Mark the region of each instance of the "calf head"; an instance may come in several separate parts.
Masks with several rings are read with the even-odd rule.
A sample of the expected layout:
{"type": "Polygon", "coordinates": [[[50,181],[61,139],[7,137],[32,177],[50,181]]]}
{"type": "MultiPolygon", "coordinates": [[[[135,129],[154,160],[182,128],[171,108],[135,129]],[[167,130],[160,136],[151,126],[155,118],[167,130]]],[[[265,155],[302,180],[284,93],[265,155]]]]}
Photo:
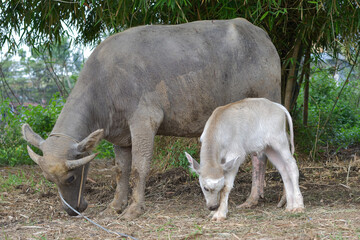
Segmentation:
{"type": "MultiPolygon", "coordinates": [[[[103,130],[96,130],[83,140],[79,142],[66,135],[54,135],[49,137],[45,140],[33,131],[27,123],[22,126],[22,133],[25,140],[29,143],[43,151],[43,156],[36,154],[29,146],[27,147],[29,155],[33,161],[39,165],[43,172],[45,178],[57,185],[59,191],[65,200],[75,209],[80,212],[84,211],[87,207],[87,203],[83,196],[84,185],[89,167],[89,162],[95,158],[97,154],[91,154],[90,156],[91,151],[102,138],[103,136],[103,130]]],[[[69,215],[78,215],[74,212],[63,203],[63,207],[69,215]]]]}
{"type": "Polygon", "coordinates": [[[199,175],[199,182],[206,201],[206,205],[209,210],[213,211],[217,210],[220,204],[221,191],[224,189],[226,181],[226,172],[233,168],[234,164],[236,160],[234,159],[224,164],[220,164],[219,166],[214,166],[206,164],[201,165],[187,153],[185,151],[185,154],[190,164],[190,169],[194,172],[199,175]]]}

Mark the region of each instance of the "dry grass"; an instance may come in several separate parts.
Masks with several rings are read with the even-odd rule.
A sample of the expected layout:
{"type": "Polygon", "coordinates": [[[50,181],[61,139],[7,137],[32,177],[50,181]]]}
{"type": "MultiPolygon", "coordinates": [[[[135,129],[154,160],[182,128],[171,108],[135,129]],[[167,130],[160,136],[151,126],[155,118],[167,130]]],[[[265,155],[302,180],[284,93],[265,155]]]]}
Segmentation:
{"type": "MultiPolygon", "coordinates": [[[[197,181],[189,177],[187,172],[180,168],[168,170],[162,173],[153,174],[148,180],[146,204],[147,210],[145,214],[133,221],[124,221],[117,216],[103,217],[99,214],[112,199],[115,185],[111,161],[98,161],[94,163],[89,176],[94,181],[87,183],[86,194],[90,205],[84,214],[100,224],[112,230],[129,234],[139,239],[360,239],[360,203],[359,168],[351,155],[345,155],[346,159],[342,160],[335,156],[324,164],[300,163],[301,177],[301,189],[303,193],[307,212],[299,214],[292,214],[276,207],[276,203],[281,195],[282,185],[279,181],[279,176],[274,170],[269,169],[266,176],[267,183],[265,197],[255,209],[237,210],[236,206],[244,201],[250,190],[251,180],[250,166],[246,165],[240,170],[233,190],[230,197],[229,218],[223,222],[212,222],[208,217],[209,211],[204,208],[204,200],[199,187],[197,181]],[[353,165],[349,168],[350,159],[353,165]]],[[[21,166],[13,168],[0,168],[1,185],[0,192],[0,224],[1,228],[0,239],[116,239],[115,235],[107,233],[81,218],[68,216],[61,209],[59,199],[54,186],[45,182],[38,167],[21,166]],[[21,183],[7,184],[9,173],[14,175],[25,176],[21,183]]]]}

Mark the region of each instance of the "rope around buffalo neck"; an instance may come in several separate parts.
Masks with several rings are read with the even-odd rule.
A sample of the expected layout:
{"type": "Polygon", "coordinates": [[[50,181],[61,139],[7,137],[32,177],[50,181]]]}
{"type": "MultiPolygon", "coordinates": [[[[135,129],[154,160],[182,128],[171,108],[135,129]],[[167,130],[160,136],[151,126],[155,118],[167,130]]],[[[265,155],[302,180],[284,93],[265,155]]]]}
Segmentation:
{"type": "Polygon", "coordinates": [[[78,196],[78,208],[80,208],[81,197],[83,184],[84,178],[84,172],[85,166],[83,166],[82,169],[81,179],[79,191],[78,196]]]}
{"type": "MultiPolygon", "coordinates": [[[[81,179],[79,191],[78,196],[78,203],[77,207],[79,208],[80,206],[82,191],[84,178],[84,174],[85,166],[83,166],[82,169],[81,179]]],[[[66,134],[60,133],[51,133],[49,136],[49,137],[54,136],[60,136],[65,137],[69,139],[78,144],[79,142],[78,140],[73,137],[66,134]]],[[[59,192],[60,194],[60,191],[59,192]]]]}
{"type": "MultiPolygon", "coordinates": [[[[59,195],[63,203],[73,211],[93,224],[98,227],[109,233],[119,235],[117,236],[129,238],[135,240],[139,240],[131,236],[121,233],[107,229],[104,227],[93,221],[87,217],[76,210],[67,203],[63,197],[60,191],[58,191],[59,193],[59,195]]],[[[82,169],[81,182],[78,197],[78,206],[79,208],[80,204],[82,190],[84,178],[84,167],[86,166],[83,166],[82,169]]],[[[77,143],[79,143],[79,141],[72,137],[66,134],[58,133],[51,133],[49,136],[49,137],[54,136],[61,136],[66,137],[77,143]]]]}
{"type": "Polygon", "coordinates": [[[79,215],[80,216],[84,218],[88,221],[95,225],[96,226],[109,233],[119,235],[117,236],[124,237],[131,239],[136,240],[139,240],[129,235],[125,234],[110,230],[104,227],[93,221],[87,217],[76,210],[67,203],[63,197],[60,191],[59,190],[59,194],[61,199],[63,203],[73,211],[79,215]]]}

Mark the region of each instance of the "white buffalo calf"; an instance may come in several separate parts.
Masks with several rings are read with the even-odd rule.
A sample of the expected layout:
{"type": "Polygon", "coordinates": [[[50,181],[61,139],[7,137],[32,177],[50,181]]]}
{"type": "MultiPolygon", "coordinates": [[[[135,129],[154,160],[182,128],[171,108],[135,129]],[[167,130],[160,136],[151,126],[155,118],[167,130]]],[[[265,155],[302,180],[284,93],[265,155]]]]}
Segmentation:
{"type": "Polygon", "coordinates": [[[200,184],[206,200],[206,205],[211,211],[215,211],[211,220],[225,220],[228,210],[228,200],[229,194],[233,186],[234,180],[239,167],[244,161],[247,154],[256,154],[263,162],[267,156],[280,173],[285,186],[287,205],[286,209],[289,211],[303,211],[304,207],[303,202],[303,198],[299,188],[299,173],[296,161],[293,156],[294,151],[292,118],[286,108],[279,104],[275,103],[263,98],[247,98],[247,99],[216,108],[206,123],[205,127],[200,139],[202,145],[200,155],[200,164],[187,153],[186,154],[188,160],[193,171],[199,175],[200,184]],[[290,148],[286,130],[286,117],[289,125],[291,149],[290,148]]]}

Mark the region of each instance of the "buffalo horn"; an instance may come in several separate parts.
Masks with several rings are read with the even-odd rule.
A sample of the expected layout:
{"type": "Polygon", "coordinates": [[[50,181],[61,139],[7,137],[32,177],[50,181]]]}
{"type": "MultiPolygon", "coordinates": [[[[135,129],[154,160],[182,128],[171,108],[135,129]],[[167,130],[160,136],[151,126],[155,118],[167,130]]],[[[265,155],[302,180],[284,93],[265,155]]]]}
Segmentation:
{"type": "Polygon", "coordinates": [[[28,145],[27,148],[30,158],[35,162],[35,163],[39,165],[39,164],[41,157],[42,156],[40,156],[33,151],[28,145]]]}
{"type": "Polygon", "coordinates": [[[78,167],[82,166],[88,163],[92,160],[98,155],[96,154],[92,154],[92,155],[76,160],[67,160],[66,162],[66,166],[69,170],[74,169],[78,167]]]}

